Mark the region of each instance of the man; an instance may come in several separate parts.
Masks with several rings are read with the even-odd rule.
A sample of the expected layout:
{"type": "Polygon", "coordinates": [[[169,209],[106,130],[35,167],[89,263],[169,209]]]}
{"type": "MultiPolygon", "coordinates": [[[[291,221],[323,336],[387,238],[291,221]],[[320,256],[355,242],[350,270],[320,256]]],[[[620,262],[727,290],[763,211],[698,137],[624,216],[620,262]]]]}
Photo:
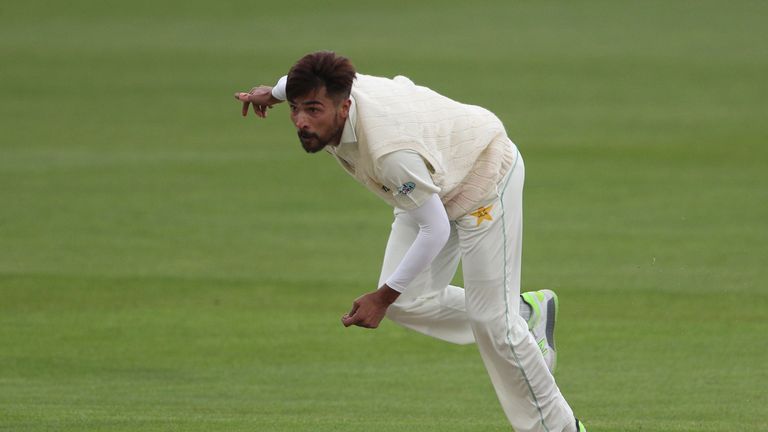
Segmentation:
{"type": "Polygon", "coordinates": [[[524,173],[523,159],[498,118],[483,108],[461,104],[400,76],[390,79],[358,74],[348,59],[330,52],[315,52],[302,57],[274,87],[262,86],[234,95],[241,103],[244,117],[252,105],[255,115],[264,118],[269,107],[286,100],[303,149],[312,154],[326,149],[349,174],[395,208],[395,219],[386,249],[378,289],[355,299],[351,310],[341,318],[344,325],[376,328],[384,316],[406,327],[443,340],[461,344],[476,343],[506,416],[516,431],[585,431],[559,390],[551,373],[555,366],[554,329],[558,298],[549,290],[520,295],[522,232],[522,193],[524,173]],[[449,285],[461,260],[463,268],[465,289],[449,285]]]}

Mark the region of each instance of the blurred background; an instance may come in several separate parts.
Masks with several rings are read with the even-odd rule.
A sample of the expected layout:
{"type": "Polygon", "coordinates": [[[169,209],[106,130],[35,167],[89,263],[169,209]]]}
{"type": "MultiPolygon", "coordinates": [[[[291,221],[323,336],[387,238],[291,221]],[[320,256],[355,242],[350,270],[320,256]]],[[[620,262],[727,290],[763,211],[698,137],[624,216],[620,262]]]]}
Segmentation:
{"type": "Polygon", "coordinates": [[[326,154],[308,155],[301,150],[284,106],[275,106],[268,119],[242,118],[233,93],[261,84],[272,85],[301,55],[323,48],[348,56],[362,73],[385,76],[404,75],[452,98],[488,108],[501,118],[527,161],[523,287],[527,290],[550,288],[560,293],[558,384],[589,431],[767,431],[768,343],[768,240],[767,3],[759,1],[663,1],[417,2],[71,1],[8,1],[0,8],[0,431],[224,430],[229,431],[509,431],[475,348],[446,345],[386,323],[379,330],[343,329],[338,320],[358,294],[375,289],[392,210],[352,180],[326,154]]]}

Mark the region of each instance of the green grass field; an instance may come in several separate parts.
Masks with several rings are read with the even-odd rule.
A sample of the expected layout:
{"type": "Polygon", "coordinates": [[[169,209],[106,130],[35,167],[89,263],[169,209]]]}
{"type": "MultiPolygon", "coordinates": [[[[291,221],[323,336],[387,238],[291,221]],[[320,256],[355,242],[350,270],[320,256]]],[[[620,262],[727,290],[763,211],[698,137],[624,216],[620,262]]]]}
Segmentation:
{"type": "Polygon", "coordinates": [[[454,98],[487,107],[499,115],[527,160],[523,286],[529,289],[554,288],[561,295],[558,384],[589,431],[768,431],[768,121],[766,2],[667,1],[413,2],[290,2],[10,1],[0,7],[0,431],[509,431],[475,348],[443,344],[385,322],[380,330],[344,329],[338,319],[357,295],[375,288],[392,211],[354,182],[326,155],[307,156],[300,148],[284,106],[275,107],[267,121],[241,118],[232,92],[274,82],[301,54],[331,48],[350,57],[361,72],[388,76],[402,74],[454,98]]]}

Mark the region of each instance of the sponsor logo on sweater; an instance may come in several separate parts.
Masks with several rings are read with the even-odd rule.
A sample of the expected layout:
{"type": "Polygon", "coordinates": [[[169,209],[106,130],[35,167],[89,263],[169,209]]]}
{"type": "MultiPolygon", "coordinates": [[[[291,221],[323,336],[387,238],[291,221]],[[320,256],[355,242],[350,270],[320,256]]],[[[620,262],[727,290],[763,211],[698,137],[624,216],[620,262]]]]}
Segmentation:
{"type": "Polygon", "coordinates": [[[402,185],[397,190],[399,195],[407,195],[411,193],[415,188],[415,186],[416,186],[414,182],[407,182],[402,185]]]}

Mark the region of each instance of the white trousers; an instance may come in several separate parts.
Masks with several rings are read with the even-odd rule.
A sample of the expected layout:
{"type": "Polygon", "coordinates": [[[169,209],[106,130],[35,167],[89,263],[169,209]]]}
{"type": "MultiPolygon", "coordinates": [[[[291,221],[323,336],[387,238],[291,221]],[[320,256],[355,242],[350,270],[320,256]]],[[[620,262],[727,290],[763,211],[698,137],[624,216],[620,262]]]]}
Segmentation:
{"type": "MultiPolygon", "coordinates": [[[[499,185],[497,197],[484,205],[490,217],[464,216],[451,223],[450,239],[428,269],[424,270],[388,310],[387,317],[403,326],[432,337],[458,344],[476,343],[499,400],[510,423],[517,432],[558,432],[572,430],[574,422],[574,415],[548,370],[540,350],[519,313],[522,240],[522,195],[524,179],[524,165],[519,153],[514,168],[499,185]],[[465,289],[450,285],[460,260],[462,264],[465,289]]],[[[402,210],[395,210],[395,217],[385,254],[379,286],[392,274],[417,236],[419,225],[402,210]]]]}

